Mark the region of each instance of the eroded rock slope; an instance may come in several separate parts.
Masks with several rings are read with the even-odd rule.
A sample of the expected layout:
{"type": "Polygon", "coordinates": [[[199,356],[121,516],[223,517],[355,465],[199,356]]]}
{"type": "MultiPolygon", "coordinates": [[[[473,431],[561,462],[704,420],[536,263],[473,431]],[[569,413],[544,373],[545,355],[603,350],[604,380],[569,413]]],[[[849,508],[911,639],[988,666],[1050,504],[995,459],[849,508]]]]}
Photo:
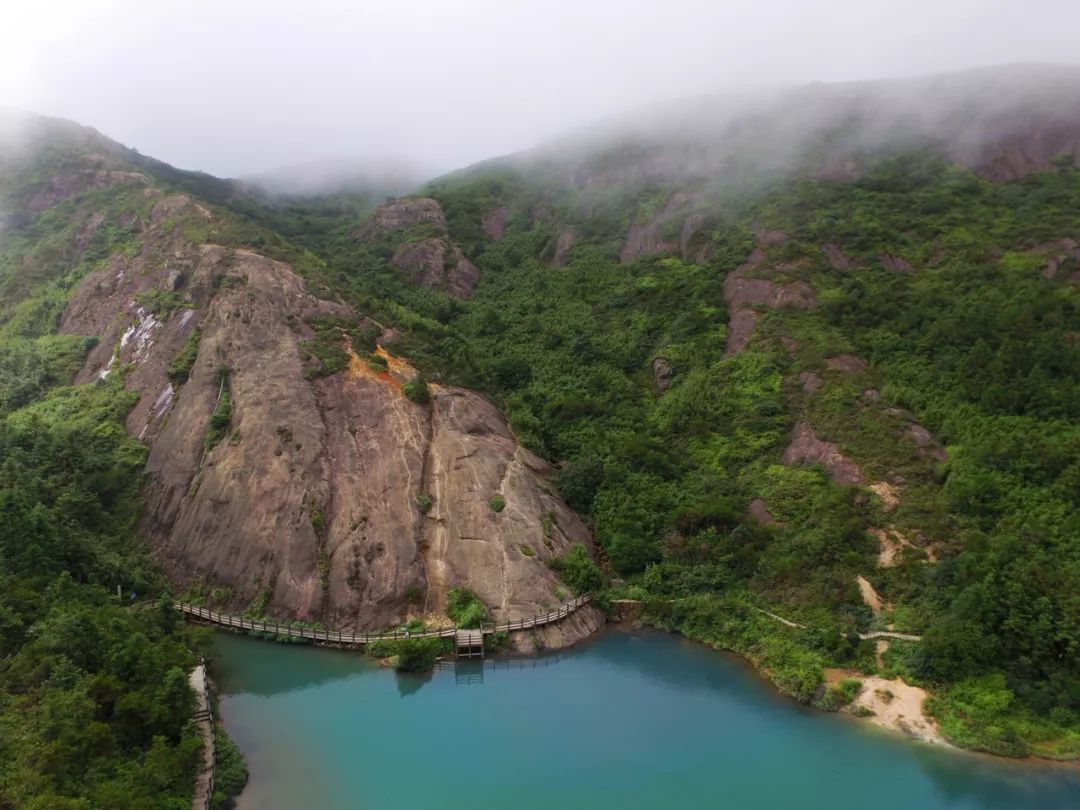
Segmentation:
{"type": "MultiPolygon", "coordinates": [[[[198,585],[231,609],[254,608],[338,627],[377,628],[401,622],[408,616],[444,612],[448,589],[462,585],[477,593],[498,619],[523,617],[553,609],[570,598],[546,563],[574,543],[593,544],[585,525],[548,487],[548,465],[519,445],[493,404],[471,391],[432,385],[429,403],[412,402],[401,390],[412,369],[383,352],[388,370],[369,362],[364,348],[339,372],[326,375],[310,352],[319,319],[371,327],[341,303],[317,298],[289,265],[249,251],[187,241],[184,227],[216,216],[182,195],[158,199],[144,223],[138,254],[118,256],[82,280],[61,320],[62,332],[100,337],[78,378],[82,383],[120,373],[140,398],[128,421],[128,430],[148,443],[145,529],[163,565],[180,589],[198,585]],[[506,505],[500,512],[491,505],[495,495],[506,505]]],[[[548,646],[570,643],[594,630],[603,617],[588,608],[570,624],[539,639],[548,646]]],[[[352,352],[347,329],[342,331],[340,349],[352,352]]]]}

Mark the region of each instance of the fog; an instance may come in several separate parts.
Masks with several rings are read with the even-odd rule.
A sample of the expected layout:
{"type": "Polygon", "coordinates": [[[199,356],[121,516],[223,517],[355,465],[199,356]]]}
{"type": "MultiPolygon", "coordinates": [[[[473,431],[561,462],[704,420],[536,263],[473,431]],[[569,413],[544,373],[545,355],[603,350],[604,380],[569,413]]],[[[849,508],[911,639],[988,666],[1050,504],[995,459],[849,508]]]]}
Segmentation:
{"type": "Polygon", "coordinates": [[[1078,62],[1074,33],[1080,26],[1080,5],[1073,0],[831,0],[575,0],[469,0],[398,3],[333,0],[304,3],[192,0],[181,3],[138,0],[15,0],[0,13],[0,104],[73,119],[171,164],[224,176],[255,176],[287,166],[300,167],[271,175],[280,179],[354,171],[430,175],[535,145],[594,122],[616,120],[631,110],[645,109],[641,116],[665,117],[665,102],[752,88],[913,76],[1011,62],[1078,62]]]}

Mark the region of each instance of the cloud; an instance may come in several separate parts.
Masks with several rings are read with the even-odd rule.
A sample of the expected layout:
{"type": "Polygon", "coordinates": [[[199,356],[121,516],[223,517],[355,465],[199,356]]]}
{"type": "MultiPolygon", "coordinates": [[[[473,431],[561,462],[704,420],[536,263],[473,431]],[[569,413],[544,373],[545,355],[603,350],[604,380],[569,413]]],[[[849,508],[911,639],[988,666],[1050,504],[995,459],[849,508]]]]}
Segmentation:
{"type": "Polygon", "coordinates": [[[1032,0],[1022,3],[975,0],[731,0],[545,0],[414,0],[409,3],[327,0],[312,3],[191,0],[182,4],[123,0],[89,3],[42,0],[5,10],[5,31],[0,36],[0,105],[15,105],[84,122],[123,142],[182,167],[235,176],[308,161],[416,162],[442,171],[509,151],[521,150],[576,126],[658,101],[745,86],[901,76],[1012,61],[1076,61],[1073,37],[1080,11],[1071,0],[1032,0]]]}

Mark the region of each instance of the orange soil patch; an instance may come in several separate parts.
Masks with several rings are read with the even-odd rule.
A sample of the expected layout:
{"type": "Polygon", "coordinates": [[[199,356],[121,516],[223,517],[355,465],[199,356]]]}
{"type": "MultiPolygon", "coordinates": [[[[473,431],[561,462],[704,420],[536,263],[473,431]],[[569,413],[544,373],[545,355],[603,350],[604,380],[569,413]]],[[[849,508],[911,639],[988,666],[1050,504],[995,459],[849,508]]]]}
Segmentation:
{"type": "Polygon", "coordinates": [[[396,387],[400,389],[404,382],[414,379],[417,375],[417,371],[404,360],[389,353],[381,345],[376,347],[375,354],[387,361],[387,370],[383,371],[372,368],[365,359],[350,350],[350,358],[348,370],[352,376],[378,380],[396,387]]]}
{"type": "Polygon", "coordinates": [[[871,529],[870,532],[879,540],[879,556],[878,563],[880,567],[887,568],[897,564],[899,554],[903,548],[914,548],[913,544],[900,532],[891,526],[889,529],[871,529]]]}

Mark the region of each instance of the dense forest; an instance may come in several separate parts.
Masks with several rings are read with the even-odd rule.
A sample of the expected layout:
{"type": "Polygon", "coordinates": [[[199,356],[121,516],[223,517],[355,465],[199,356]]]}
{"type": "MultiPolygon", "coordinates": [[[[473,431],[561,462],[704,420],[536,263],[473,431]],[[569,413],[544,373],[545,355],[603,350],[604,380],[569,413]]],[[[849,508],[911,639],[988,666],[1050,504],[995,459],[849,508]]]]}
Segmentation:
{"type": "Polygon", "coordinates": [[[268,214],[310,223],[292,235],[324,260],[318,277],[403,332],[397,346],[435,378],[480,388],[497,397],[521,441],[559,464],[559,491],[591,524],[610,564],[611,595],[645,598],[652,621],[748,655],[787,692],[808,701],[819,688],[823,666],[847,666],[875,672],[873,647],[856,633],[889,626],[926,636],[921,644],[892,643],[882,671],[931,688],[932,708],[947,736],[959,744],[1011,755],[1075,756],[1080,749],[1080,300],[1073,260],[1054,253],[1080,230],[1080,173],[1069,167],[995,184],[924,149],[884,158],[854,183],[799,178],[763,182],[757,194],[706,196],[708,253],[703,262],[666,254],[620,261],[616,252],[628,228],[652,218],[679,189],[663,183],[576,194],[525,168],[495,166],[434,182],[424,193],[441,202],[453,237],[481,269],[481,281],[468,301],[409,284],[390,263],[393,245],[357,241],[354,220],[319,220],[300,203],[268,214]],[[816,291],[817,307],[761,309],[754,337],[742,353],[725,354],[729,317],[724,280],[746,262],[760,233],[783,232],[761,263],[775,282],[804,280],[816,291]],[[894,482],[900,504],[831,481],[826,470],[780,463],[799,423],[808,423],[857,463],[866,481],[894,482]],[[872,531],[896,531],[905,539],[897,565],[875,569],[880,546],[872,531]],[[874,616],[855,584],[857,574],[869,576],[890,610],[874,616]],[[478,223],[496,205],[509,209],[502,239],[487,238],[478,223]],[[551,266],[553,244],[567,227],[579,237],[565,267],[551,266]],[[795,632],[763,616],[763,608],[813,628],[795,632]],[[674,375],[662,393],[653,377],[657,357],[674,375]],[[764,500],[772,522],[747,518],[747,504],[764,500]],[[912,429],[941,443],[929,452],[911,439],[912,429]],[[856,357],[851,369],[833,368],[835,357],[856,357]]]}
{"type": "MultiPolygon", "coordinates": [[[[147,447],[126,432],[124,420],[138,396],[124,389],[122,373],[92,385],[69,385],[96,339],[57,334],[60,315],[75,282],[113,253],[137,250],[138,228],[111,226],[81,241],[76,236],[88,210],[114,214],[137,197],[116,189],[96,189],[34,218],[23,208],[0,236],[0,807],[63,810],[190,808],[195,773],[202,759],[202,743],[192,719],[195,699],[187,678],[198,651],[207,650],[205,634],[186,627],[171,607],[170,589],[137,531],[147,447]]],[[[0,167],[0,192],[7,208],[50,176],[65,176],[79,149],[63,136],[24,165],[0,167]]],[[[247,776],[235,748],[219,728],[219,765],[223,765],[213,806],[226,807],[247,776]]]]}

